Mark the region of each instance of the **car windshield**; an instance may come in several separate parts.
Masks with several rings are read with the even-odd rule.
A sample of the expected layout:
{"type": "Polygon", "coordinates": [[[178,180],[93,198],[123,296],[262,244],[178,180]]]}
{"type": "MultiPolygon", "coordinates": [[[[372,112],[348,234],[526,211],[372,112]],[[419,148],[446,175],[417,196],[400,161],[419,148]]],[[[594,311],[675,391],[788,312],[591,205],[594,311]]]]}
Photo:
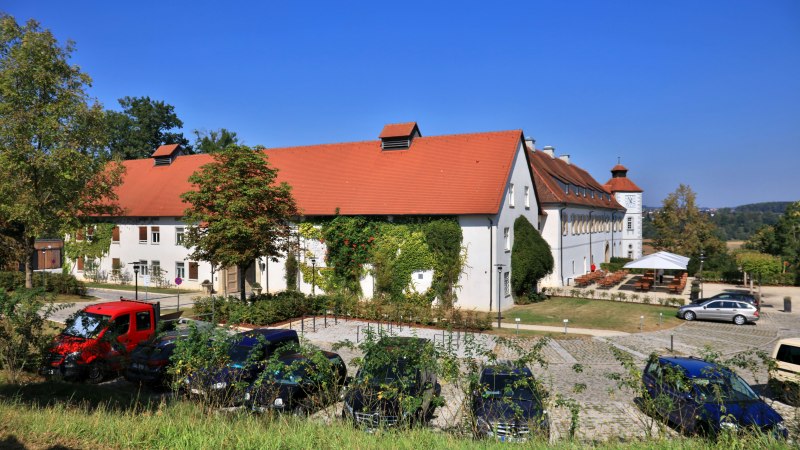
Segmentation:
{"type": "Polygon", "coordinates": [[[485,397],[507,397],[521,400],[530,401],[535,400],[534,392],[527,384],[526,379],[518,375],[504,374],[493,374],[489,375],[484,375],[481,379],[481,384],[485,387],[484,394],[485,397]]]}
{"type": "Polygon", "coordinates": [[[233,345],[228,352],[231,364],[236,367],[241,367],[248,363],[248,361],[253,362],[257,356],[255,355],[256,351],[261,349],[260,345],[255,346],[241,345],[233,345]]]}
{"type": "Polygon", "coordinates": [[[758,396],[750,387],[750,386],[737,375],[730,373],[707,378],[694,378],[692,381],[696,389],[701,400],[708,403],[721,402],[731,402],[752,401],[759,400],[758,396]]]}
{"type": "Polygon", "coordinates": [[[103,329],[106,324],[110,321],[111,316],[85,312],[81,312],[74,316],[73,320],[68,323],[66,329],[62,332],[66,335],[88,339],[96,337],[103,329]]]}
{"type": "Polygon", "coordinates": [[[366,381],[373,385],[389,384],[399,381],[409,384],[415,384],[417,374],[414,365],[410,363],[407,358],[400,358],[393,364],[384,364],[366,368],[360,372],[359,379],[366,381]]]}

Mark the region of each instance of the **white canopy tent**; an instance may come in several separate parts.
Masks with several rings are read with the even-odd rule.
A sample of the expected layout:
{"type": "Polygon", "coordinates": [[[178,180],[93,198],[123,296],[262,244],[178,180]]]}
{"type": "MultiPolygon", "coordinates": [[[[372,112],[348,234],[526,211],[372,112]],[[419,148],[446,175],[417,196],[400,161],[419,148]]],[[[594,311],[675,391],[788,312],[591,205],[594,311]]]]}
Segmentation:
{"type": "Polygon", "coordinates": [[[632,269],[663,269],[686,270],[690,258],[683,256],[663,251],[662,251],[649,255],[647,255],[626,264],[623,268],[632,269]]]}

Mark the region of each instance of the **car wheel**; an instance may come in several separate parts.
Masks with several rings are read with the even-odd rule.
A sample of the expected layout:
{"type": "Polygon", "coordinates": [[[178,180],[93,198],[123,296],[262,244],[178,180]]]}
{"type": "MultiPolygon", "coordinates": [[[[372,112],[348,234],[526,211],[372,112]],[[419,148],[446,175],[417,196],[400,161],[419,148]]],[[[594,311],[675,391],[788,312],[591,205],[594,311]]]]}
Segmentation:
{"type": "Polygon", "coordinates": [[[101,364],[97,362],[92,362],[88,367],[87,372],[87,376],[86,381],[90,384],[97,384],[103,381],[104,376],[104,372],[101,364]]]}
{"type": "Polygon", "coordinates": [[[733,318],[733,322],[737,325],[743,325],[747,322],[745,317],[741,315],[737,315],[733,318]]]}
{"type": "Polygon", "coordinates": [[[690,311],[686,311],[683,316],[684,319],[688,321],[691,321],[695,319],[696,318],[696,314],[694,312],[690,311]]]}

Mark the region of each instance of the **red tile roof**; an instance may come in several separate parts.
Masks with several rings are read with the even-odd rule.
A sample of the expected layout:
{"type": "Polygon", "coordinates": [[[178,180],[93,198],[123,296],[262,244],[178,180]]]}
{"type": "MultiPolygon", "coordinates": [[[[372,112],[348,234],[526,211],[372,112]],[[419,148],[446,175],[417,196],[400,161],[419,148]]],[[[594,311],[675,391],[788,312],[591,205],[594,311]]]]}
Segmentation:
{"type": "Polygon", "coordinates": [[[175,150],[179,147],[179,144],[172,144],[166,145],[159,146],[157,150],[150,156],[154,158],[156,157],[167,156],[172,155],[175,150]]]}
{"type": "Polygon", "coordinates": [[[529,152],[535,187],[542,205],[553,204],[563,204],[620,210],[626,210],[612,196],[607,200],[596,194],[594,198],[587,192],[586,197],[575,195],[572,190],[567,195],[556,180],[575,186],[593,190],[597,193],[607,194],[606,189],[584,170],[577,166],[566,162],[559,158],[555,158],[539,150],[529,152]]]}
{"type": "Polygon", "coordinates": [[[636,185],[633,181],[626,177],[614,177],[608,180],[604,186],[611,192],[643,192],[643,190],[636,185]]]}
{"type": "Polygon", "coordinates": [[[622,171],[628,172],[627,171],[628,169],[624,166],[620,164],[616,164],[611,170],[611,172],[622,171]]]}
{"type": "MultiPolygon", "coordinates": [[[[498,212],[516,151],[522,142],[521,130],[416,138],[408,151],[382,150],[380,140],[360,142],[271,149],[264,150],[271,164],[279,170],[278,181],[287,181],[291,186],[301,212],[306,216],[333,215],[337,208],[345,215],[428,215],[493,214],[498,212]]],[[[190,188],[188,176],[213,159],[209,154],[179,156],[170,165],[154,166],[153,159],[130,160],[123,162],[126,168],[123,183],[118,189],[119,204],[128,216],[182,216],[185,207],[179,196],[190,188]]]]}
{"type": "Polygon", "coordinates": [[[408,123],[389,124],[385,125],[382,131],[379,136],[380,139],[398,137],[404,137],[411,136],[415,128],[418,130],[416,122],[406,122],[408,123]]]}

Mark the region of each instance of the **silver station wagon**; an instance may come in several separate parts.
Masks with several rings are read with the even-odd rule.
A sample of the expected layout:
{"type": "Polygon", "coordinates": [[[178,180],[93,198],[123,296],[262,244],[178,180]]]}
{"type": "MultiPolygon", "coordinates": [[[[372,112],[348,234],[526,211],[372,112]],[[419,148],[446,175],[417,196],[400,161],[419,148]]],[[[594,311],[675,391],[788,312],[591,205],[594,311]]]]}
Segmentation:
{"type": "Polygon", "coordinates": [[[744,301],[726,300],[709,300],[699,304],[692,304],[681,307],[677,313],[678,317],[690,321],[697,319],[708,320],[731,321],[738,325],[742,325],[748,322],[756,322],[759,318],[759,314],[756,307],[744,301]]]}

